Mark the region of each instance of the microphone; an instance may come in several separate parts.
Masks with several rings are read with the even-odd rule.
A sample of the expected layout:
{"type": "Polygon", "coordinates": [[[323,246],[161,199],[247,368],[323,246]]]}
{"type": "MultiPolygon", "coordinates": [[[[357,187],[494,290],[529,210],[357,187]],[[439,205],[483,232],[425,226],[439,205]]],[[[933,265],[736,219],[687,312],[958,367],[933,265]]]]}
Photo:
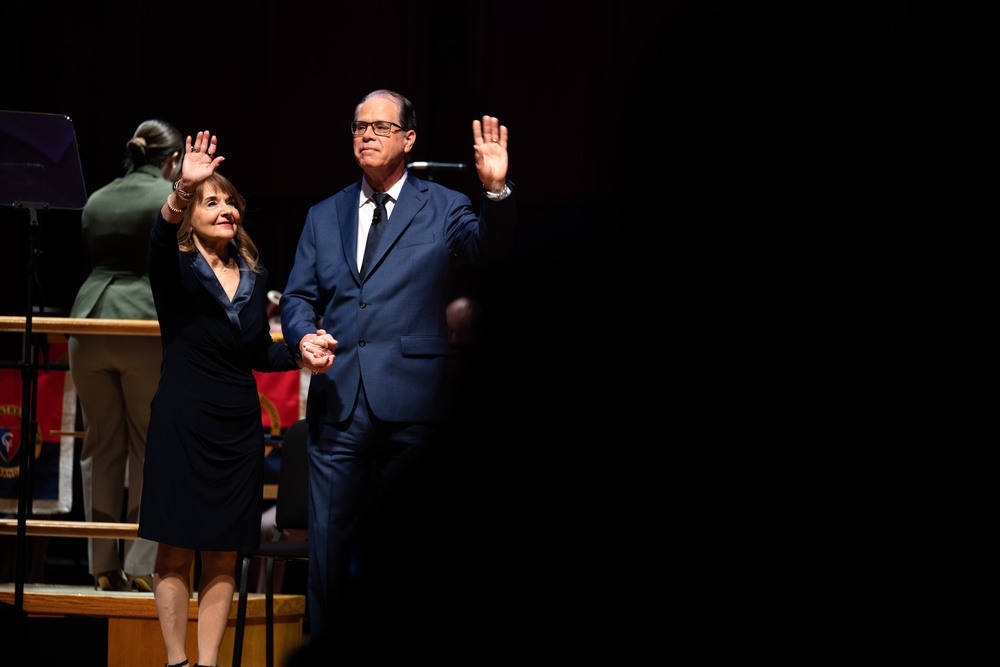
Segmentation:
{"type": "Polygon", "coordinates": [[[466,169],[467,165],[462,163],[432,162],[434,161],[420,161],[416,162],[412,162],[407,165],[408,169],[421,170],[452,170],[461,171],[466,169]]]}

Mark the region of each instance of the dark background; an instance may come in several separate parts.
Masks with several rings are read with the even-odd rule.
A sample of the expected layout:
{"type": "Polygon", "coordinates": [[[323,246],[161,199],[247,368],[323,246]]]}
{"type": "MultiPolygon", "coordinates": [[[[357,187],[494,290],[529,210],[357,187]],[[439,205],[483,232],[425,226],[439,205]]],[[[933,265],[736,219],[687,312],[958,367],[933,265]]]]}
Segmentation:
{"type": "MultiPolygon", "coordinates": [[[[142,1],[63,6],[46,1],[9,3],[4,7],[0,109],[64,114],[74,121],[87,193],[120,176],[124,145],[140,121],[161,116],[191,135],[206,128],[219,136],[225,172],[247,197],[250,209],[245,222],[271,272],[269,288],[282,291],[308,207],[360,178],[347,128],[359,97],[375,87],[395,88],[414,100],[419,134],[411,160],[472,163],[471,120],[494,114],[510,129],[510,178],[518,187],[520,224],[514,252],[503,263],[461,272],[454,289],[479,295],[490,315],[486,333],[507,372],[533,376],[554,365],[555,376],[533,384],[548,397],[560,395],[550,379],[578,393],[597,369],[628,365],[641,337],[658,349],[671,327],[638,331],[651,315],[679,316],[717,289],[726,301],[739,300],[751,274],[774,271],[769,260],[723,283],[719,277],[745,265],[747,255],[791,243],[884,184],[891,171],[915,47],[908,4],[895,0],[809,2],[680,0],[577,3],[418,1],[384,3],[374,6],[253,1],[207,2],[184,8],[142,1]]],[[[40,214],[32,305],[67,310],[89,267],[80,245],[79,211],[53,210],[40,214]]],[[[6,256],[0,314],[25,314],[28,213],[2,204],[0,213],[6,256]]],[[[439,173],[435,179],[478,198],[475,170],[439,173]]]]}
{"type": "MultiPolygon", "coordinates": [[[[900,77],[905,56],[901,49],[909,17],[905,3],[892,1],[803,3],[714,1],[600,2],[586,10],[578,3],[479,2],[387,2],[372,8],[337,3],[313,4],[255,1],[201,3],[178,16],[176,8],[160,3],[118,2],[60,7],[46,1],[7,3],[0,109],[65,114],[74,121],[88,193],[120,175],[124,144],[142,119],[161,116],[189,134],[207,128],[219,136],[225,172],[250,200],[247,224],[271,269],[272,289],[282,289],[308,207],[359,178],[347,129],[359,97],[376,86],[398,89],[414,101],[418,115],[418,139],[410,160],[472,163],[471,119],[494,114],[510,128],[511,179],[517,183],[523,220],[510,270],[530,288],[524,299],[544,293],[550,305],[585,289],[588,276],[607,286],[606,271],[629,263],[608,253],[607,240],[634,218],[633,192],[641,192],[643,214],[663,217],[665,231],[695,211],[738,210],[732,201],[768,182],[761,172],[793,173],[795,169],[770,164],[793,146],[790,135],[803,145],[832,145],[830,134],[848,134],[852,114],[871,114],[900,77]],[[571,279],[546,275],[580,249],[603,256],[571,279]],[[838,121],[809,124],[822,110],[838,121]],[[543,276],[521,275],[542,266],[543,276]]],[[[79,247],[79,212],[50,211],[41,220],[39,276],[46,307],[68,308],[88,267],[79,247]]],[[[0,303],[0,312],[22,314],[26,213],[3,210],[11,279],[0,303]]],[[[436,179],[475,196],[479,185],[471,169],[437,174],[436,179]]],[[[768,186],[755,199],[775,194],[768,186]]]]}
{"type": "MultiPolygon", "coordinates": [[[[377,4],[250,1],[178,4],[137,1],[71,5],[19,1],[4,5],[0,109],[65,114],[74,120],[87,193],[120,175],[124,144],[142,119],[161,116],[191,135],[205,128],[218,135],[225,173],[249,199],[246,224],[271,272],[272,289],[282,290],[308,207],[360,178],[347,129],[358,99],[371,88],[399,89],[417,105],[418,138],[410,160],[472,163],[471,120],[493,114],[510,129],[510,179],[517,184],[520,216],[516,248],[508,259],[461,274],[454,290],[478,295],[488,313],[476,400],[471,401],[476,446],[465,451],[462,472],[476,478],[466,490],[484,507],[468,520],[496,578],[494,594],[515,578],[544,577],[549,594],[580,602],[605,592],[594,577],[630,577],[635,552],[618,547],[618,532],[666,481],[642,482],[651,460],[699,440],[689,429],[709,429],[733,416],[714,409],[730,390],[718,360],[734,355],[728,336],[739,331],[738,351],[760,325],[760,302],[801,282],[800,265],[821,253],[837,219],[897,177],[901,133],[914,66],[909,4],[896,0],[800,2],[681,1],[535,2],[386,1],[377,4]]],[[[80,248],[79,211],[42,211],[34,303],[68,309],[88,269],[80,248]]],[[[6,256],[0,314],[24,315],[28,215],[5,206],[0,212],[6,256]]],[[[473,170],[437,174],[438,180],[477,198],[478,184],[473,170]]],[[[674,527],[654,520],[640,530],[652,539],[674,527]]],[[[545,603],[524,611],[540,619],[548,613],[545,603]]]]}

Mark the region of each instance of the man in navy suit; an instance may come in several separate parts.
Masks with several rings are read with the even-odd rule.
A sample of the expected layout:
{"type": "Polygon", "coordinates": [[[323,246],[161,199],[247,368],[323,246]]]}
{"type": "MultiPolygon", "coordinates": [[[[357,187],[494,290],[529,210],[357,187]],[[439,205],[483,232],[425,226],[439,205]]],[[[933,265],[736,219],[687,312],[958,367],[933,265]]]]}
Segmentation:
{"type": "Polygon", "coordinates": [[[487,262],[501,257],[511,248],[516,220],[514,185],[508,182],[508,129],[491,116],[473,121],[475,167],[483,187],[478,216],[468,196],[407,173],[407,157],[416,142],[416,117],[411,101],[395,91],[374,90],[357,105],[351,127],[355,157],[364,177],[309,209],[281,304],[283,337],[296,354],[322,347],[336,362],[311,379],[305,416],[309,424],[310,557],[307,602],[311,637],[337,650],[363,638],[365,629],[387,622],[393,610],[382,608],[374,619],[362,610],[374,593],[366,567],[372,562],[364,550],[376,508],[384,508],[388,489],[442,436],[451,405],[452,378],[446,309],[450,276],[458,264],[487,262]],[[386,212],[376,216],[382,228],[364,271],[362,266],[378,193],[387,193],[386,212]]]}

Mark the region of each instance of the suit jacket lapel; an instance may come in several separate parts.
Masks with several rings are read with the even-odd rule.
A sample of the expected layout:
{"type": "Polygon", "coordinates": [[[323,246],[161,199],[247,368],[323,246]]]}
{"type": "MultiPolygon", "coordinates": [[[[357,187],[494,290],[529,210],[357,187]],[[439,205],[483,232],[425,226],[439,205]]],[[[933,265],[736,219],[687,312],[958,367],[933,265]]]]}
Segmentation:
{"type": "Polygon", "coordinates": [[[347,196],[340,199],[337,214],[342,223],[339,227],[344,258],[356,280],[360,281],[360,275],[357,263],[357,256],[359,213],[358,205],[361,189],[361,182],[360,181],[347,191],[347,196]]]}
{"type": "MultiPolygon", "coordinates": [[[[388,218],[387,225],[381,236],[372,256],[368,277],[374,273],[385,255],[412,222],[417,213],[424,205],[426,198],[421,182],[411,175],[408,176],[388,218]]],[[[357,224],[354,225],[355,249],[357,240],[357,224]]],[[[356,259],[354,265],[357,274],[356,259]]]]}

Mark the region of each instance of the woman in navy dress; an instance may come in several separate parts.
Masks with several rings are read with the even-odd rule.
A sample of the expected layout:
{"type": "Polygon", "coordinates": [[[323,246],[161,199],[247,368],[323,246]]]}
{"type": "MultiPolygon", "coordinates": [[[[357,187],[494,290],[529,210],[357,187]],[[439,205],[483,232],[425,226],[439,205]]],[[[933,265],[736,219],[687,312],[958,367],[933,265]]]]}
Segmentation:
{"type": "Polygon", "coordinates": [[[152,404],[147,443],[139,536],[159,543],[153,580],[154,594],[169,665],[185,665],[188,602],[195,554],[201,552],[201,575],[198,585],[198,664],[215,666],[234,594],[237,553],[258,544],[262,504],[264,441],[258,392],[253,371],[328,370],[334,359],[330,350],[308,350],[297,360],[286,345],[271,340],[267,311],[267,271],[258,261],[258,250],[241,224],[246,202],[231,183],[215,170],[225,158],[216,155],[217,137],[200,131],[194,141],[187,136],[182,173],[162,208],[150,236],[148,259],[150,279],[162,338],[161,378],[152,404]]]}

